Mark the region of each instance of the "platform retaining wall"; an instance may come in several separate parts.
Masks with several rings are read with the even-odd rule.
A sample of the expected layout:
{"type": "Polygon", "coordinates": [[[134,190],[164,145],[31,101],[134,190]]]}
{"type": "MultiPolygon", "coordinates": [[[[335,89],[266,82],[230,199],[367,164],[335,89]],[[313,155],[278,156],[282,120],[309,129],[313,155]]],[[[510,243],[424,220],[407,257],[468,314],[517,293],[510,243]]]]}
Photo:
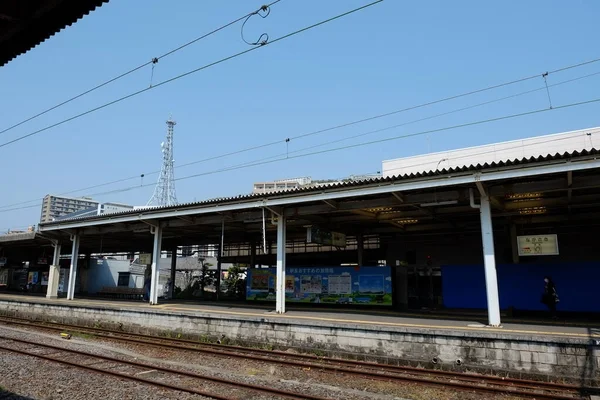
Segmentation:
{"type": "Polygon", "coordinates": [[[600,340],[581,338],[569,338],[542,336],[521,336],[514,334],[499,334],[483,330],[455,331],[444,329],[433,329],[357,325],[290,318],[250,316],[231,316],[220,314],[173,312],[164,310],[136,310],[125,308],[85,307],[0,300],[0,314],[47,321],[90,326],[117,327],[127,332],[161,334],[179,334],[192,338],[225,338],[233,343],[258,343],[332,353],[358,354],[369,360],[384,360],[415,365],[429,366],[435,362],[439,367],[484,370],[488,372],[508,373],[512,376],[549,379],[563,378],[567,381],[598,385],[600,381],[600,340]]]}

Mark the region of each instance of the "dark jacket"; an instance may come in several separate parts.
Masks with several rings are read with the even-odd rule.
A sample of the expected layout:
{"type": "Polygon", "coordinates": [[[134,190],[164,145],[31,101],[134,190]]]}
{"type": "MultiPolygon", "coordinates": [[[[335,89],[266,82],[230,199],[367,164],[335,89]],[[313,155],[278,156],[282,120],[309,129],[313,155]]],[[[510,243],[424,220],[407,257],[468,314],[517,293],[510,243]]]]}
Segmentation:
{"type": "Polygon", "coordinates": [[[542,303],[547,304],[551,304],[559,302],[559,301],[555,285],[552,281],[550,281],[545,283],[544,292],[542,298],[542,303]]]}

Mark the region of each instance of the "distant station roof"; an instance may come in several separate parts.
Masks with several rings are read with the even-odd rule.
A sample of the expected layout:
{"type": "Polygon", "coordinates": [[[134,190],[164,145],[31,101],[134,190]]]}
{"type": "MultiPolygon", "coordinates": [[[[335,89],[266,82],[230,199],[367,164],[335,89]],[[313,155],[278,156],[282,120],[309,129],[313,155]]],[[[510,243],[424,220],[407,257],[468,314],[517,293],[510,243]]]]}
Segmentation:
{"type": "Polygon", "coordinates": [[[587,150],[600,149],[600,126],[581,130],[533,137],[472,147],[425,154],[415,156],[383,161],[382,166],[382,175],[386,177],[411,174],[426,171],[434,171],[461,168],[476,165],[483,165],[515,160],[536,158],[554,154],[562,154],[587,150]]]}
{"type": "Polygon", "coordinates": [[[0,66],[4,65],[16,57],[30,50],[66,27],[71,25],[109,0],[1,0],[0,5],[0,66]]]}

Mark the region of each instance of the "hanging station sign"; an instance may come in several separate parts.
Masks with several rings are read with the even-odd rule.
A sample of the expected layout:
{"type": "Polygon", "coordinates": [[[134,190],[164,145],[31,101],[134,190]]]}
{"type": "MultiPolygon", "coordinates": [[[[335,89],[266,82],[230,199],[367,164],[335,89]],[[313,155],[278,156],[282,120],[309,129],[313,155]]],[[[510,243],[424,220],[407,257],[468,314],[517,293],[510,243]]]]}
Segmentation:
{"type": "Polygon", "coordinates": [[[534,256],[555,255],[559,255],[558,239],[556,234],[551,234],[549,235],[540,235],[518,236],[517,237],[518,252],[519,256],[534,256]]]}
{"type": "Polygon", "coordinates": [[[329,231],[321,229],[315,226],[307,227],[307,243],[314,243],[324,245],[334,246],[339,247],[346,247],[346,235],[342,233],[329,231]]]}
{"type": "Polygon", "coordinates": [[[151,263],[151,258],[152,258],[150,253],[141,253],[139,256],[139,264],[144,265],[150,265],[151,263]]]}

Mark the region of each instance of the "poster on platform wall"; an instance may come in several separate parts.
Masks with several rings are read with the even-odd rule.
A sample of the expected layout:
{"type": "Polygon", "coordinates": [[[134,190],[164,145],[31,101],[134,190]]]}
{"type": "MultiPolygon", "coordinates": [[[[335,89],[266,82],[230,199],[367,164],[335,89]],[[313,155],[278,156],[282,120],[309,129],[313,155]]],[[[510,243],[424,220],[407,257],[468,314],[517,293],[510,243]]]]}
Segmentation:
{"type": "Polygon", "coordinates": [[[41,284],[46,286],[48,285],[49,273],[50,272],[42,272],[41,275],[41,284]]]}
{"type": "Polygon", "coordinates": [[[59,274],[58,292],[65,292],[67,288],[70,271],[69,270],[65,268],[61,268],[59,274]]]}
{"type": "Polygon", "coordinates": [[[0,285],[5,286],[8,284],[8,270],[6,269],[0,269],[0,285]]]}
{"type": "MultiPolygon", "coordinates": [[[[372,305],[392,306],[392,296],[391,271],[389,266],[382,267],[290,267],[286,269],[285,286],[286,302],[372,305]]],[[[248,269],[246,299],[250,301],[275,301],[276,273],[276,268],[266,269],[248,269]]]]}
{"type": "Polygon", "coordinates": [[[31,270],[28,274],[28,278],[27,283],[30,284],[34,285],[38,283],[38,272],[36,271],[31,272],[31,270]]]}

